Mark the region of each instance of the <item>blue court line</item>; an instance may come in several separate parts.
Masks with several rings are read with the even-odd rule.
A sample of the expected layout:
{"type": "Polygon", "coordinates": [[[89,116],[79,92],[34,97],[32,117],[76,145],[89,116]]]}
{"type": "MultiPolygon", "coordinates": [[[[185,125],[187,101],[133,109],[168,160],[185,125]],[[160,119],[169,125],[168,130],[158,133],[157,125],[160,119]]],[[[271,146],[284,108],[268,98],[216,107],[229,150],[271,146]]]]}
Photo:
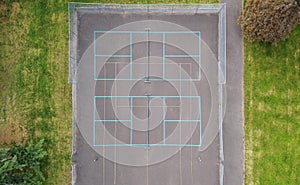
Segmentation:
{"type": "Polygon", "coordinates": [[[199,129],[200,141],[199,140],[201,146],[202,144],[202,109],[201,102],[202,104],[201,100],[201,96],[198,97],[199,112],[200,127],[199,129]]]}
{"type": "Polygon", "coordinates": [[[95,125],[96,115],[95,117],[96,111],[96,99],[94,96],[94,109],[93,113],[94,111],[93,115],[94,119],[93,126],[93,143],[95,146],[96,142],[96,130],[95,125]]]}
{"type": "Polygon", "coordinates": [[[131,118],[130,123],[130,144],[132,144],[132,131],[133,133],[132,128],[132,104],[133,106],[132,101],[132,97],[130,97],[130,120],[131,118]]]}
{"type": "Polygon", "coordinates": [[[132,31],[128,31],[116,30],[93,30],[97,33],[125,33],[125,34],[130,32],[132,31]]]}
{"type": "MultiPolygon", "coordinates": [[[[121,122],[131,122],[131,120],[95,120],[95,122],[110,122],[114,123],[121,122]]],[[[163,120],[166,122],[201,122],[201,120],[163,120]]]]}
{"type": "Polygon", "coordinates": [[[198,55],[165,55],[166,58],[197,58],[200,56],[198,55]]]}
{"type": "MultiPolygon", "coordinates": [[[[131,81],[146,80],[145,78],[131,78],[133,79],[127,78],[96,78],[93,80],[100,81],[131,81]]],[[[199,78],[186,78],[178,79],[166,78],[162,79],[156,78],[149,78],[150,81],[161,81],[165,80],[172,81],[199,81],[199,78]]]]}
{"type": "MultiPolygon", "coordinates": [[[[146,34],[149,32],[145,31],[125,31],[119,30],[121,31],[113,30],[94,30],[94,32],[99,33],[121,33],[126,34],[130,33],[139,34],[146,34]]],[[[148,33],[153,34],[160,34],[164,33],[171,34],[198,34],[201,32],[199,31],[153,31],[148,33]]]]}
{"type": "Polygon", "coordinates": [[[154,98],[162,97],[169,98],[199,98],[199,96],[153,96],[149,95],[151,96],[141,95],[143,96],[93,96],[96,98],[145,98],[149,97],[154,98]]]}
{"type": "Polygon", "coordinates": [[[179,147],[189,146],[193,147],[191,146],[196,146],[198,147],[202,145],[196,144],[96,144],[93,146],[102,146],[113,147],[118,146],[123,147],[127,146],[134,147],[134,146],[139,147],[146,147],[150,146],[152,147],[156,146],[159,147],[164,146],[164,147],[166,146],[173,147],[171,146],[176,147],[174,146],[179,147]]]}
{"type": "Polygon", "coordinates": [[[130,56],[131,55],[126,55],[112,54],[95,54],[96,57],[108,57],[123,58],[129,58],[130,56]]]}
{"type": "Polygon", "coordinates": [[[163,120],[166,122],[200,122],[200,120],[163,120]]]}
{"type": "Polygon", "coordinates": [[[114,122],[112,123],[116,122],[114,123],[119,122],[129,122],[132,120],[96,120],[98,119],[94,120],[94,122],[114,122]]]}
{"type": "MultiPolygon", "coordinates": [[[[156,33],[161,33],[174,34],[197,34],[201,31],[168,31],[166,32],[158,32],[156,33]]],[[[151,33],[153,33],[152,31],[151,33]]],[[[153,32],[155,33],[157,32],[153,32]]]]}

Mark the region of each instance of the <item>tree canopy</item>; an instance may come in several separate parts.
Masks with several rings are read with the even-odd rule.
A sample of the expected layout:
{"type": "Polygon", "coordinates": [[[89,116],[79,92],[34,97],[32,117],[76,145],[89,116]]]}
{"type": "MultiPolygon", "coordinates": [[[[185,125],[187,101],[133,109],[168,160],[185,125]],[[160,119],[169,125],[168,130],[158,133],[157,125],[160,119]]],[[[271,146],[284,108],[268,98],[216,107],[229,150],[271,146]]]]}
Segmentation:
{"type": "Polygon", "coordinates": [[[40,168],[42,160],[46,157],[47,154],[43,147],[43,140],[36,143],[31,141],[25,144],[21,145],[15,145],[9,149],[0,149],[0,184],[37,184],[35,185],[43,184],[45,178],[40,168]]]}
{"type": "Polygon", "coordinates": [[[242,12],[237,22],[241,25],[243,33],[246,39],[250,41],[260,41],[276,43],[287,38],[289,34],[295,27],[299,23],[300,17],[300,1],[296,0],[248,0],[246,4],[245,8],[242,12]]]}

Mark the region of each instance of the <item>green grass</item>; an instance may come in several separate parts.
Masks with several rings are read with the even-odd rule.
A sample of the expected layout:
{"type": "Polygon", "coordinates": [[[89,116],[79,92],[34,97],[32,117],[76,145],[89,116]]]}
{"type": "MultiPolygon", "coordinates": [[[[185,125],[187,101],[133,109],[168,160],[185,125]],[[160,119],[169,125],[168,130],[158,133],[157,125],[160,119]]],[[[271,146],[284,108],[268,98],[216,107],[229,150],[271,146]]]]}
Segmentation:
{"type": "Polygon", "coordinates": [[[280,42],[278,46],[262,43],[251,43],[245,42],[245,52],[244,56],[245,62],[244,86],[245,98],[245,155],[246,159],[245,184],[278,184],[282,185],[293,184],[300,184],[300,95],[300,49],[299,45],[300,41],[300,25],[291,33],[288,40],[280,42]]]}
{"type": "MultiPolygon", "coordinates": [[[[67,84],[68,80],[68,8],[67,1],[47,0],[37,0],[33,2],[28,0],[20,1],[5,0],[0,2],[0,44],[1,48],[0,53],[0,102],[1,106],[0,113],[0,145],[5,148],[13,141],[19,143],[27,139],[45,139],[49,156],[47,164],[43,169],[46,174],[46,184],[70,184],[71,180],[71,122],[72,109],[71,94],[71,85],[67,84]]],[[[216,3],[216,0],[188,0],[190,1],[171,0],[141,1],[137,0],[106,0],[93,2],[113,3],[216,3]]]]}
{"type": "Polygon", "coordinates": [[[29,1],[22,1],[18,3],[13,3],[7,2],[2,4],[7,10],[5,11],[8,19],[1,25],[3,32],[1,39],[4,50],[1,51],[1,64],[4,68],[1,83],[6,91],[1,91],[5,98],[1,99],[1,132],[2,146],[7,142],[16,140],[20,142],[25,139],[32,139],[37,140],[44,138],[46,142],[49,155],[48,164],[44,167],[47,177],[47,184],[69,184],[70,180],[71,134],[71,86],[67,84],[68,70],[68,28],[67,5],[65,2],[39,1],[33,3],[29,1]]]}

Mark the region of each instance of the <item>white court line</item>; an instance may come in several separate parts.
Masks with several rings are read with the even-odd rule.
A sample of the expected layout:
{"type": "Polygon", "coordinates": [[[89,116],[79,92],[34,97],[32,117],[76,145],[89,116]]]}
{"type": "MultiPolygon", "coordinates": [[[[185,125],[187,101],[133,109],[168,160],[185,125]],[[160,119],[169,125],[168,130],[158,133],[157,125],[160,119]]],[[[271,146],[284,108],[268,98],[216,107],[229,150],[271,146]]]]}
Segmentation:
{"type": "Polygon", "coordinates": [[[149,150],[150,149],[146,148],[147,152],[147,168],[146,166],[147,173],[146,171],[147,175],[146,184],[149,185],[149,150]]]}
{"type": "MultiPolygon", "coordinates": [[[[102,169],[103,173],[102,172],[103,185],[105,185],[105,147],[103,144],[103,163],[101,164],[103,164],[102,168],[104,169],[102,169]]],[[[106,103],[105,102],[105,98],[103,99],[104,103],[104,107],[103,111],[104,109],[103,114],[105,120],[107,118],[105,118],[106,116],[106,111],[105,107],[106,103]]],[[[103,142],[105,145],[105,131],[106,133],[105,128],[105,124],[104,122],[104,127],[103,138],[103,142]]],[[[104,83],[104,89],[105,89],[107,88],[106,81],[104,83]]],[[[104,70],[104,73],[106,73],[106,70],[104,70]]],[[[104,93],[105,95],[105,90],[104,93]]]]}
{"type": "MultiPolygon", "coordinates": [[[[193,156],[192,158],[193,154],[192,156],[193,152],[193,147],[190,147],[190,152],[191,150],[190,155],[191,153],[190,157],[191,163],[190,161],[190,166],[191,180],[192,183],[190,184],[193,184],[193,156]]],[[[189,82],[189,94],[191,91],[191,86],[190,83],[192,82],[189,82]]],[[[192,133],[191,142],[191,146],[193,143],[192,144],[193,139],[193,135],[192,133]]],[[[191,134],[192,132],[192,126],[190,127],[191,129],[191,134]]],[[[190,105],[190,111],[191,109],[191,103],[190,105]]],[[[191,115],[191,110],[190,113],[191,115]]],[[[191,71],[191,68],[190,69],[191,71]]]]}
{"type": "MultiPolygon", "coordinates": [[[[181,157],[182,155],[182,148],[180,145],[180,157],[179,155],[180,161],[180,165],[179,163],[180,167],[180,185],[182,185],[182,163],[181,165],[182,161],[181,157]]],[[[179,123],[180,133],[180,142],[179,142],[181,145],[181,136],[182,138],[181,133],[181,128],[182,130],[181,125],[181,123],[179,123]]],[[[182,87],[181,80],[178,82],[180,83],[179,87],[180,85],[179,89],[180,87],[180,96],[182,92],[182,87]]],[[[182,68],[180,63],[180,78],[178,79],[181,79],[182,75],[182,68]]],[[[181,116],[180,119],[181,121],[181,116]]]]}
{"type": "MultiPolygon", "coordinates": [[[[150,44],[149,39],[149,34],[150,28],[147,28],[147,81],[149,81],[150,76],[149,78],[150,73],[149,64],[150,60],[149,55],[150,44]]],[[[147,116],[148,123],[147,138],[148,146],[149,144],[149,116],[149,97],[147,97],[147,115],[148,117],[147,116]]],[[[147,173],[147,183],[145,184],[149,185],[149,146],[148,147],[147,149],[146,147],[147,153],[147,167],[146,165],[147,173]]]]}
{"type": "MultiPolygon", "coordinates": [[[[117,165],[116,161],[117,157],[116,145],[117,139],[117,125],[118,124],[114,123],[115,129],[114,135],[115,139],[114,155],[114,184],[116,184],[116,180],[117,176],[116,177],[117,169],[117,165]]],[[[116,77],[117,68],[117,64],[115,64],[115,75],[116,77]]],[[[113,101],[116,108],[117,100],[116,98],[115,101],[113,101]]],[[[117,86],[115,86],[115,92],[117,92],[117,86]]]]}
{"type": "MultiPolygon", "coordinates": [[[[142,106],[135,106],[133,107],[144,108],[148,108],[145,106],[140,105],[142,106]]],[[[152,109],[152,107],[159,108],[163,108],[163,106],[162,106],[156,105],[158,106],[151,106],[152,109]]],[[[125,106],[118,106],[118,108],[129,108],[131,107],[125,106]]],[[[167,106],[170,107],[174,108],[178,108],[181,106],[167,106]]]]}

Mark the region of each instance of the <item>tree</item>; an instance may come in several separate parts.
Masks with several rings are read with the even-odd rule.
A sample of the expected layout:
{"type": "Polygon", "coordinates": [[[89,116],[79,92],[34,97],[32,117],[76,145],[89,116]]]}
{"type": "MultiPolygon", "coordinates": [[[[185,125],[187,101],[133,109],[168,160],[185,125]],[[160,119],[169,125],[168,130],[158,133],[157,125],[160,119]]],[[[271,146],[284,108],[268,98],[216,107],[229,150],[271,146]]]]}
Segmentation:
{"type": "Polygon", "coordinates": [[[247,40],[252,41],[258,41],[271,42],[275,44],[281,40],[283,40],[287,38],[289,34],[295,27],[299,23],[300,17],[300,1],[296,0],[248,0],[245,8],[242,12],[238,20],[238,22],[241,26],[244,35],[247,40]]]}
{"type": "Polygon", "coordinates": [[[9,149],[0,149],[0,184],[37,184],[35,185],[44,184],[45,178],[40,168],[41,162],[45,158],[47,154],[43,147],[43,140],[36,143],[31,141],[26,144],[20,145],[15,145],[9,149]]]}

